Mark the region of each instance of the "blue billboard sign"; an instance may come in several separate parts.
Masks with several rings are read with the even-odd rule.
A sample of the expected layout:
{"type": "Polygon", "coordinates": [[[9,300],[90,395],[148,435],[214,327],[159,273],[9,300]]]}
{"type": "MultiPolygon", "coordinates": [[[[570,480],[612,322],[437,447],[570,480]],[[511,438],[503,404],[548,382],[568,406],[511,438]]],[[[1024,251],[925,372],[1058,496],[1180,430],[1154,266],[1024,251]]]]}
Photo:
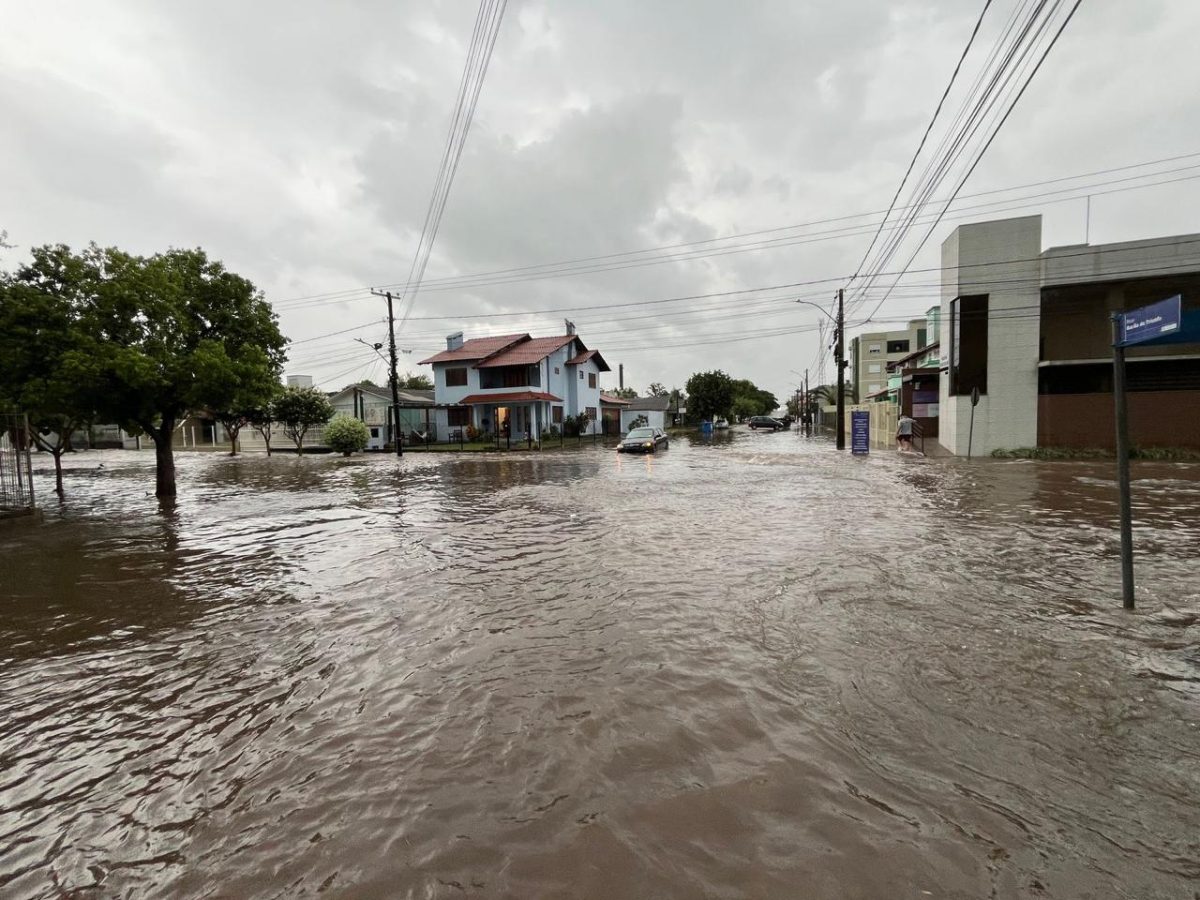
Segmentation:
{"type": "Polygon", "coordinates": [[[1180,331],[1182,322],[1181,295],[1177,295],[1135,310],[1119,314],[1120,338],[1118,346],[1126,346],[1171,336],[1180,331]]]}
{"type": "Polygon", "coordinates": [[[853,410],[851,414],[851,445],[852,453],[856,455],[869,454],[870,412],[863,410],[853,410]]]}

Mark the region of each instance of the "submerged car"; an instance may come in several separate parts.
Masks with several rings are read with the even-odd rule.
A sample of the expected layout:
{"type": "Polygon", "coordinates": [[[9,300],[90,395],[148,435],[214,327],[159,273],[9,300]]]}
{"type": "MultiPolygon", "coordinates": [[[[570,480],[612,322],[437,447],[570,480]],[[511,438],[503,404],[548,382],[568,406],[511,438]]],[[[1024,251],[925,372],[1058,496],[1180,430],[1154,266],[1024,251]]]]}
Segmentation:
{"type": "Polygon", "coordinates": [[[617,452],[635,452],[650,453],[655,452],[660,446],[664,448],[668,447],[668,437],[661,429],[648,427],[640,427],[631,430],[617,446],[617,452]]]}
{"type": "Polygon", "coordinates": [[[769,416],[754,416],[749,421],[749,426],[752,430],[756,430],[760,428],[767,429],[774,431],[785,429],[787,426],[782,422],[769,416]]]}

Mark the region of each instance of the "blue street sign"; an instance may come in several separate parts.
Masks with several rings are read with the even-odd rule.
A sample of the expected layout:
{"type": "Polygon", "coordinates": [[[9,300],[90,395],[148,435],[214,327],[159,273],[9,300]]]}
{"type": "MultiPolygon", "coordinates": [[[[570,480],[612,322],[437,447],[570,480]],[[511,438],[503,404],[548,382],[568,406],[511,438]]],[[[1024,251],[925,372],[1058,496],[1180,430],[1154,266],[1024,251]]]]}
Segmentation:
{"type": "Polygon", "coordinates": [[[1180,330],[1182,320],[1181,295],[1174,296],[1138,309],[1119,314],[1120,318],[1120,337],[1119,346],[1127,346],[1174,335],[1180,330]]]}
{"type": "Polygon", "coordinates": [[[870,412],[856,410],[851,412],[851,446],[853,455],[869,454],[870,412]]]}

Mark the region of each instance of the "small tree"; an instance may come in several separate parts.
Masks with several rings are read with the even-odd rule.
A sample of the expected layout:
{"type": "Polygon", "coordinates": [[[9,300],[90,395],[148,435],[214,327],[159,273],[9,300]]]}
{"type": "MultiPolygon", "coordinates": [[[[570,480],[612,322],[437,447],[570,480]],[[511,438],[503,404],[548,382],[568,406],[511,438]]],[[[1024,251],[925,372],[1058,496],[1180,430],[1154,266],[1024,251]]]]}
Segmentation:
{"type": "Polygon", "coordinates": [[[272,430],[275,422],[274,399],[260,408],[249,411],[247,419],[249,425],[255,429],[263,437],[266,447],[267,455],[271,456],[271,441],[273,434],[272,430]]]}
{"type": "Polygon", "coordinates": [[[369,441],[369,431],[366,425],[358,419],[345,415],[336,416],[326,427],[324,434],[326,443],[334,450],[340,452],[348,458],[352,453],[365,450],[369,441]]]}
{"type": "Polygon", "coordinates": [[[657,397],[667,396],[669,392],[661,383],[653,382],[648,386],[648,396],[657,397]]]}
{"type": "Polygon", "coordinates": [[[283,390],[274,405],[274,417],[283,427],[284,432],[295,442],[298,454],[302,454],[304,437],[312,426],[326,424],[333,416],[335,411],[327,397],[315,387],[297,387],[289,386],[283,390]]]}
{"type": "Polygon", "coordinates": [[[637,391],[631,387],[625,387],[612,390],[610,395],[624,399],[636,399],[638,396],[637,391]]]}

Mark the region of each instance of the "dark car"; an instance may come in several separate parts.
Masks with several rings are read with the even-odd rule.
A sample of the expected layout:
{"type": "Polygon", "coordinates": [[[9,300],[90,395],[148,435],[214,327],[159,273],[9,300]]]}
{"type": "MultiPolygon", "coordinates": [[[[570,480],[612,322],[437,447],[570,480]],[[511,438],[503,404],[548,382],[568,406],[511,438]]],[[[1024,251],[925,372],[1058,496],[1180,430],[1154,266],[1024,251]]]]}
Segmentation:
{"type": "Polygon", "coordinates": [[[639,427],[631,430],[617,446],[617,452],[633,452],[650,453],[655,452],[659,447],[666,448],[668,444],[668,437],[661,429],[648,427],[639,427]]]}
{"type": "Polygon", "coordinates": [[[768,429],[773,431],[782,430],[788,427],[782,422],[769,416],[754,416],[749,421],[749,426],[752,430],[763,429],[768,429]]]}

